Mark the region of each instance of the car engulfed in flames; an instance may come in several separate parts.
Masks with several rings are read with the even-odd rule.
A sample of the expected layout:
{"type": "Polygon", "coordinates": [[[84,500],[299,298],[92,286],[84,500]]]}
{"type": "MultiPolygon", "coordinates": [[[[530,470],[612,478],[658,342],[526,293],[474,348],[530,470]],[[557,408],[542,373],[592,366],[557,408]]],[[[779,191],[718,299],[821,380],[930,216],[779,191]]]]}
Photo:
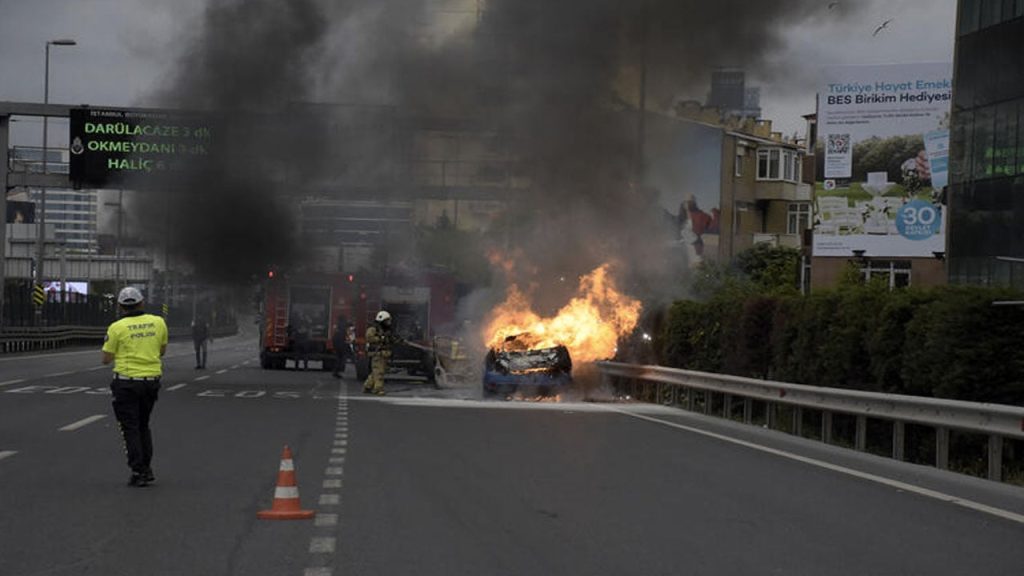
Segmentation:
{"type": "Polygon", "coordinates": [[[553,316],[544,317],[534,312],[530,297],[515,284],[509,286],[505,301],[492,310],[483,335],[489,351],[486,357],[483,384],[484,395],[511,398],[546,398],[558,395],[572,383],[573,361],[586,364],[614,356],[619,339],[634,330],[641,311],[641,303],[618,291],[610,272],[610,266],[606,264],[581,277],[574,297],[553,316]]]}
{"type": "Polygon", "coordinates": [[[572,360],[568,349],[563,344],[545,348],[530,348],[519,335],[508,336],[500,348],[492,348],[486,356],[483,383],[483,390],[485,397],[511,397],[518,396],[546,398],[556,395],[572,382],[572,360]]]}

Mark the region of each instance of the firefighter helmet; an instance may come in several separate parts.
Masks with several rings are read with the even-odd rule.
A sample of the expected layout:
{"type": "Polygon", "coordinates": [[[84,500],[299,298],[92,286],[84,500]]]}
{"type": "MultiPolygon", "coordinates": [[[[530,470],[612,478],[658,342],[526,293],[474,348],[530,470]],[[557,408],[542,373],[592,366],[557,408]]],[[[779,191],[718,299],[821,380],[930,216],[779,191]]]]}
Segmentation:
{"type": "Polygon", "coordinates": [[[390,323],[392,318],[390,314],[386,311],[382,311],[378,312],[375,318],[375,321],[380,324],[385,325],[390,323]]]}

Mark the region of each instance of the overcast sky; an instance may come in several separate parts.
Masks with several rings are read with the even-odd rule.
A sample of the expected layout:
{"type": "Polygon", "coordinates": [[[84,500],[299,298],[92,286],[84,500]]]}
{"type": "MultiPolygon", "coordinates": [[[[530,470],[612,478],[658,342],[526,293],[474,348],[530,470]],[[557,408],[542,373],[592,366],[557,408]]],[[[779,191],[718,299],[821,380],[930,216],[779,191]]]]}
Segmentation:
{"type": "MultiPolygon", "coordinates": [[[[0,101],[42,101],[45,40],[68,37],[79,41],[76,47],[52,47],[50,102],[112,106],[150,105],[149,96],[167,76],[180,47],[184,45],[205,0],[0,0],[0,101]]],[[[793,73],[793,79],[773,83],[771,78],[761,78],[763,114],[788,134],[804,128],[801,115],[813,111],[818,70],[827,65],[952,61],[956,0],[859,0],[868,6],[854,19],[813,18],[812,24],[800,24],[786,30],[787,47],[778,57],[793,73]],[[888,29],[873,38],[872,33],[879,23],[891,19],[888,29]]],[[[14,143],[31,144],[32,135],[41,131],[24,122],[14,130],[14,143]]],[[[830,0],[822,0],[820,10],[825,14],[830,0]]],[[[858,0],[843,0],[840,6],[852,4],[858,0]]]]}

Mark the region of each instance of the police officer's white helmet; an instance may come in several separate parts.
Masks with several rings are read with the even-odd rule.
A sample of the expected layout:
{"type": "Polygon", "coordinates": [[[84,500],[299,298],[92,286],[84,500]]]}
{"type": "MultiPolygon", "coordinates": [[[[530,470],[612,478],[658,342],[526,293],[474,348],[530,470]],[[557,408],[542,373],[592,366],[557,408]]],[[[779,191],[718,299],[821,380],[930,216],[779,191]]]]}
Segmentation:
{"type": "Polygon", "coordinates": [[[378,312],[375,318],[376,323],[385,324],[391,322],[391,315],[387,311],[383,311],[378,312]]]}
{"type": "Polygon", "coordinates": [[[125,306],[133,306],[142,302],[144,298],[140,290],[134,287],[130,286],[122,289],[117,297],[118,304],[125,306]]]}

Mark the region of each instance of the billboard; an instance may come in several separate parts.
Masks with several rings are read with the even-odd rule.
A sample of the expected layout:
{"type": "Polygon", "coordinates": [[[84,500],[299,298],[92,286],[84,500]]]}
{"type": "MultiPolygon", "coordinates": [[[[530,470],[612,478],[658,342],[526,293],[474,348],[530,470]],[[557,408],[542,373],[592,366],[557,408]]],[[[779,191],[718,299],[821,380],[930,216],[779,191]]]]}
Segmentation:
{"type": "Polygon", "coordinates": [[[676,244],[685,252],[687,264],[694,268],[705,261],[716,260],[719,252],[721,197],[721,175],[723,132],[720,128],[686,120],[649,113],[646,123],[643,185],[655,195],[666,216],[671,219],[669,225],[676,244]]]}
{"type": "Polygon", "coordinates": [[[824,69],[818,95],[819,155],[823,155],[823,177],[816,183],[813,248],[814,256],[849,257],[857,254],[880,257],[933,257],[934,253],[945,252],[945,189],[948,184],[949,119],[952,96],[952,64],[945,63],[866,66],[843,66],[824,69]]]}
{"type": "Polygon", "coordinates": [[[69,177],[75,187],[115,187],[125,185],[144,187],[162,173],[172,172],[200,161],[209,155],[212,132],[206,117],[197,114],[173,113],[154,111],[71,108],[69,116],[69,177]]]}

